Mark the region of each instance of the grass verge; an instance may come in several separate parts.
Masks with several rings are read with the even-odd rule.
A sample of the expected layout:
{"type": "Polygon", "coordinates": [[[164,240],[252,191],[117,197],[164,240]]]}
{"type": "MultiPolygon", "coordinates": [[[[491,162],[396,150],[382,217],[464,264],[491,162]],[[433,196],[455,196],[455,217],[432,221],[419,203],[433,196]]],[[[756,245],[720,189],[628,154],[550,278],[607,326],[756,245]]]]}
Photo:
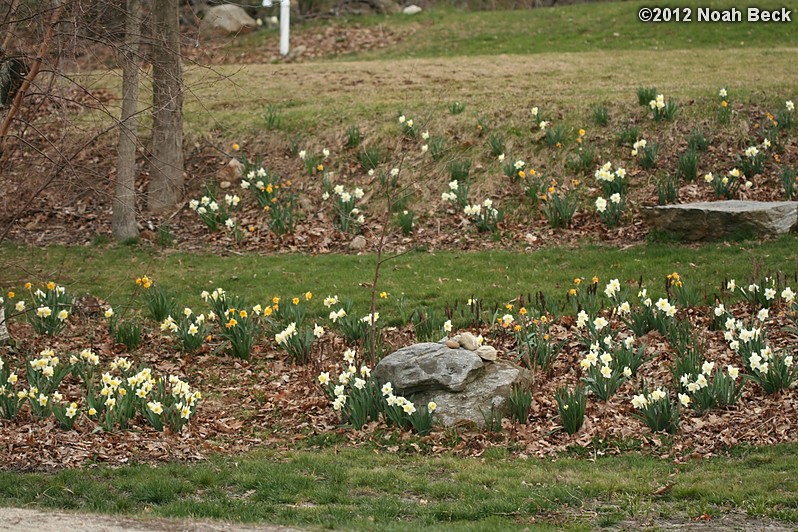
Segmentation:
{"type": "Polygon", "coordinates": [[[11,506],[32,506],[134,516],[210,518],[241,522],[263,522],[323,528],[399,530],[416,529],[519,530],[534,524],[549,529],[587,530],[596,522],[608,525],[626,520],[654,522],[717,518],[728,513],[738,514],[736,525],[745,526],[753,516],[798,522],[798,453],[795,444],[761,449],[739,448],[730,456],[676,464],[646,455],[598,457],[594,460],[564,458],[553,461],[523,460],[495,454],[478,459],[377,452],[367,449],[325,449],[312,451],[264,452],[234,458],[217,456],[198,464],[135,465],[114,469],[100,467],[54,473],[0,473],[0,504],[11,506]]]}
{"type": "MultiPolygon", "coordinates": [[[[689,287],[696,289],[705,300],[711,301],[725,279],[734,278],[739,284],[751,282],[754,262],[760,264],[762,273],[783,272],[791,281],[796,273],[794,236],[789,235],[773,241],[707,244],[699,247],[652,243],[626,249],[589,245],[578,248],[551,247],[528,253],[502,252],[416,252],[398,257],[384,265],[378,289],[388,292],[393,300],[403,295],[409,308],[426,305],[441,309],[446,305],[476,297],[490,304],[507,302],[519,296],[543,292],[555,313],[576,277],[598,276],[601,287],[612,278],[617,278],[624,284],[634,286],[641,280],[653,295],[664,296],[665,275],[678,270],[689,287]]],[[[39,248],[5,245],[2,249],[4,267],[0,276],[0,287],[19,289],[24,282],[53,280],[68,287],[75,294],[89,293],[123,307],[133,294],[135,277],[146,274],[173,293],[180,304],[199,304],[199,292],[219,286],[232,293],[244,295],[252,303],[268,301],[273,295],[292,296],[311,291],[320,298],[334,293],[343,299],[352,299],[358,309],[366,310],[371,296],[366,284],[372,282],[375,257],[371,255],[277,255],[265,257],[253,255],[220,256],[121,246],[95,247],[57,247],[39,248]]],[[[380,313],[396,317],[391,304],[386,304],[380,313]]],[[[320,303],[314,307],[320,313],[324,311],[320,303]]]]}

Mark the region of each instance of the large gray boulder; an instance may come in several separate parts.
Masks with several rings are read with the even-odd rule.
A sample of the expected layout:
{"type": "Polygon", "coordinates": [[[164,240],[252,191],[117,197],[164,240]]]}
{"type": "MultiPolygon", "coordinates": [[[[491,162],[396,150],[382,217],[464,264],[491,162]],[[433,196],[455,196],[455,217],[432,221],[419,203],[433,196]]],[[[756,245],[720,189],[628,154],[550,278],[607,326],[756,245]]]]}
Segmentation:
{"type": "Polygon", "coordinates": [[[408,395],[431,390],[442,390],[452,392],[462,392],[469,383],[473,381],[484,366],[482,359],[474,352],[463,349],[452,349],[442,344],[432,343],[421,343],[402,348],[382,359],[374,369],[373,374],[381,384],[391,382],[397,394],[408,395]]]}
{"type": "Polygon", "coordinates": [[[238,6],[230,4],[224,4],[209,8],[206,13],[199,28],[204,35],[226,35],[237,34],[247,32],[256,28],[257,24],[255,20],[247,14],[245,10],[238,6]]]}
{"type": "Polygon", "coordinates": [[[757,236],[777,235],[796,230],[798,226],[798,201],[767,202],[728,200],[713,202],[703,202],[652,207],[644,207],[642,213],[651,227],[660,231],[675,234],[688,241],[712,240],[728,238],[751,238],[757,236]]]}
{"type": "Polygon", "coordinates": [[[468,420],[479,425],[484,425],[483,413],[488,414],[492,408],[499,410],[503,408],[516,384],[529,383],[530,377],[528,371],[508,361],[485,362],[476,352],[460,348],[451,349],[444,344],[422,343],[403,348],[389,355],[379,362],[372,373],[381,384],[391,382],[395,394],[410,397],[418,405],[425,405],[432,401],[439,405],[434,415],[434,422],[449,426],[468,420]]]}

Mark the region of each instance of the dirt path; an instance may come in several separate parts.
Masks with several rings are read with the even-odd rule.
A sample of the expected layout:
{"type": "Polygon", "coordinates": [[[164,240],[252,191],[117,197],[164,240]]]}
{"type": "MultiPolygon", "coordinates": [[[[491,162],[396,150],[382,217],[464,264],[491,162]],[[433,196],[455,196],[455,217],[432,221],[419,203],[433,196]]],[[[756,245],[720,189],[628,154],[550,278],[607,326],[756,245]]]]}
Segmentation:
{"type": "Polygon", "coordinates": [[[71,513],[59,511],[48,512],[21,508],[0,508],[0,531],[12,530],[16,532],[59,532],[70,531],[105,532],[169,531],[204,532],[246,532],[250,531],[289,532],[300,530],[295,528],[267,525],[249,526],[221,521],[208,521],[184,519],[139,519],[116,516],[71,513]]]}
{"type": "MultiPolygon", "coordinates": [[[[135,518],[94,514],[84,514],[59,511],[44,511],[21,508],[0,508],[0,531],[31,532],[54,532],[75,531],[98,532],[248,532],[252,531],[271,532],[298,532],[302,529],[264,524],[250,526],[222,521],[215,521],[184,519],[135,518]]],[[[749,517],[743,514],[732,513],[722,515],[710,520],[648,519],[625,520],[604,529],[621,532],[645,529],[664,530],[692,530],[706,532],[736,531],[783,532],[795,531],[796,527],[788,523],[762,518],[749,517]]],[[[596,523],[591,523],[597,528],[596,523]]]]}

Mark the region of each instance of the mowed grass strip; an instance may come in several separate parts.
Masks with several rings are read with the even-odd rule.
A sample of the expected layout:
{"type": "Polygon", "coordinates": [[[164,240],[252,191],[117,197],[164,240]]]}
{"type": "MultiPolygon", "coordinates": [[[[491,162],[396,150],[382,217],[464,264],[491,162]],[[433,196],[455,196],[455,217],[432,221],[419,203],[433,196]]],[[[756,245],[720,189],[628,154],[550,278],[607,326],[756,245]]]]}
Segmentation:
{"type": "Polygon", "coordinates": [[[746,526],[746,515],[798,522],[798,454],[795,445],[782,445],[764,449],[736,448],[730,456],[678,464],[646,455],[629,454],[588,460],[572,458],[549,460],[511,458],[501,451],[491,451],[481,458],[375,452],[369,449],[330,448],[287,452],[258,452],[236,458],[217,456],[198,464],[133,465],[115,469],[102,467],[53,473],[0,473],[0,505],[28,506],[136,516],[209,518],[241,522],[263,522],[324,528],[399,530],[416,529],[515,530],[536,524],[548,529],[586,530],[599,522],[608,525],[624,520],[648,522],[717,518],[727,513],[738,514],[739,524],[746,526]]]}
{"type": "MultiPolygon", "coordinates": [[[[384,264],[377,289],[390,293],[389,301],[380,302],[380,312],[387,317],[397,317],[395,299],[403,296],[409,309],[424,305],[439,308],[476,297],[489,305],[507,302],[519,296],[543,292],[556,313],[575,277],[599,277],[601,290],[611,278],[617,278],[625,285],[635,288],[640,280],[655,296],[664,296],[664,277],[675,270],[707,301],[711,301],[725,279],[734,278],[739,284],[751,282],[755,260],[763,273],[784,273],[789,281],[795,278],[795,236],[788,235],[775,241],[707,244],[702,246],[684,246],[653,243],[624,249],[605,246],[587,245],[578,248],[550,247],[528,253],[503,251],[471,252],[415,252],[396,257],[384,264]]],[[[370,288],[376,259],[374,255],[320,255],[284,254],[269,256],[245,255],[218,256],[210,254],[178,252],[127,246],[38,248],[6,245],[2,247],[4,267],[0,273],[0,286],[7,290],[14,288],[21,294],[24,282],[57,281],[78,295],[88,293],[117,305],[127,305],[135,289],[134,278],[146,274],[173,294],[181,305],[200,305],[199,292],[217,287],[246,297],[251,304],[268,302],[274,295],[293,296],[310,291],[317,295],[310,311],[326,315],[320,299],[336,293],[342,300],[351,299],[358,310],[366,314],[371,298],[370,288]]]]}

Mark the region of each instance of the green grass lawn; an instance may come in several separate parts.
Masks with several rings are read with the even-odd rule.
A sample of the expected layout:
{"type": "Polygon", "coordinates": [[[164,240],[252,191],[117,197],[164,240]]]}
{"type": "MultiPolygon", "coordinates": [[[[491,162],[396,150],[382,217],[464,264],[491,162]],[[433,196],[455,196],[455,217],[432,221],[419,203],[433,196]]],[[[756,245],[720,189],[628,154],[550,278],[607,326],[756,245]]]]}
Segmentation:
{"type": "MultiPolygon", "coordinates": [[[[400,256],[384,264],[378,290],[388,291],[394,300],[403,294],[410,308],[427,304],[441,310],[445,305],[475,297],[491,304],[502,304],[519,296],[544,292],[555,313],[575,278],[599,276],[601,287],[613,277],[634,288],[641,279],[653,294],[664,295],[664,277],[675,270],[709,302],[723,281],[730,278],[747,283],[752,279],[754,260],[761,264],[763,273],[783,272],[789,280],[795,276],[795,237],[789,235],[774,241],[708,244],[699,247],[653,243],[624,249],[606,246],[548,247],[531,253],[495,252],[416,252],[400,256]]],[[[135,286],[133,278],[146,274],[173,293],[181,304],[194,305],[199,303],[199,293],[219,286],[232,293],[246,296],[251,303],[265,302],[275,295],[292,296],[311,291],[317,295],[316,311],[323,312],[320,301],[324,296],[336,294],[343,299],[352,299],[358,309],[366,310],[371,297],[370,288],[362,286],[372,282],[376,256],[282,254],[273,256],[196,254],[151,248],[118,246],[71,248],[65,247],[34,248],[5,245],[3,249],[5,267],[0,274],[0,287],[20,289],[26,280],[39,281],[56,280],[76,294],[89,293],[118,305],[127,304],[135,286]]],[[[395,317],[394,305],[387,303],[382,313],[395,317]]]]}
{"type": "Polygon", "coordinates": [[[598,456],[593,460],[565,458],[554,460],[508,458],[501,450],[490,451],[481,458],[459,458],[448,455],[418,455],[401,451],[397,453],[335,447],[287,452],[263,451],[240,457],[214,457],[200,464],[133,465],[115,469],[99,467],[48,474],[0,472],[0,505],[29,506],[137,516],[210,518],[246,522],[265,522],[321,528],[369,530],[444,530],[521,530],[533,525],[553,530],[588,530],[595,526],[608,526],[629,520],[641,527],[644,522],[684,523],[701,517],[715,519],[726,513],[737,513],[735,526],[756,526],[749,518],[762,517],[798,522],[798,451],[793,444],[762,449],[738,448],[732,455],[677,464],[646,455],[598,456]]]}

